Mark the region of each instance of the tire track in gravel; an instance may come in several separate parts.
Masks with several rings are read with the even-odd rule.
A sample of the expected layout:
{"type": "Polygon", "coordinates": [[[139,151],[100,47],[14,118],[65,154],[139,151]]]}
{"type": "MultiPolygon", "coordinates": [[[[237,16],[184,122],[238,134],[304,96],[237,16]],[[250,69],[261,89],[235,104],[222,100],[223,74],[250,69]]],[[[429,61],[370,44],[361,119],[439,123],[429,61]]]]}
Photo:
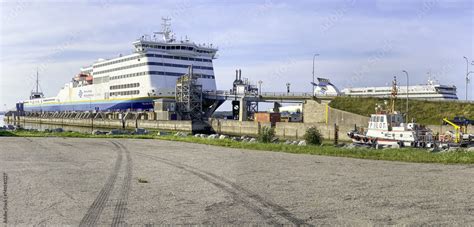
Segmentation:
{"type": "Polygon", "coordinates": [[[111,194],[118,175],[118,173],[121,167],[122,157],[123,150],[115,143],[111,142],[117,149],[117,156],[114,167],[105,184],[94,201],[91,205],[82,219],[79,226],[95,226],[100,217],[101,214],[111,194]]]}
{"type": "Polygon", "coordinates": [[[222,190],[230,194],[234,200],[240,203],[250,210],[258,214],[267,220],[268,224],[273,225],[280,225],[274,216],[279,216],[298,226],[304,225],[305,226],[311,226],[303,220],[298,218],[286,209],[279,205],[266,200],[262,197],[240,186],[229,180],[206,171],[187,165],[175,162],[167,159],[145,154],[136,151],[137,155],[152,159],[186,171],[212,184],[222,190]],[[255,201],[249,200],[249,198],[255,201]]]}
{"type": "Polygon", "coordinates": [[[8,186],[8,175],[5,171],[3,174],[3,211],[3,222],[6,226],[8,223],[8,186]]]}
{"type": "Polygon", "coordinates": [[[128,149],[122,144],[118,142],[114,143],[121,148],[121,150],[125,152],[126,156],[126,160],[125,175],[124,173],[122,188],[121,186],[119,197],[115,206],[112,223],[112,226],[126,226],[125,218],[128,210],[127,211],[128,199],[131,186],[132,172],[133,165],[130,153],[128,149]]]}

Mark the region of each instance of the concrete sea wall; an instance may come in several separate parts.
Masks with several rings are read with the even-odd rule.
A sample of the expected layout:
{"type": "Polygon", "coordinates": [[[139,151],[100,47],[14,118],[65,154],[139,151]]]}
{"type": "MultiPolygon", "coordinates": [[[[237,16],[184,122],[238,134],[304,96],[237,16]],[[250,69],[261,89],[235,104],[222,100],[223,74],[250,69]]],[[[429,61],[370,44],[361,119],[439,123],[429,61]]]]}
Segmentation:
{"type": "MultiPolygon", "coordinates": [[[[250,121],[225,120],[221,119],[209,119],[209,125],[205,126],[194,123],[190,121],[174,121],[137,119],[137,120],[130,119],[123,121],[116,119],[81,119],[26,117],[14,117],[17,122],[24,122],[42,124],[49,124],[61,126],[75,126],[99,128],[120,128],[124,127],[130,129],[137,128],[142,128],[172,131],[196,132],[206,127],[220,134],[257,136],[259,131],[263,127],[271,127],[271,123],[262,123],[250,121]]],[[[334,109],[328,108],[327,111],[329,114],[326,118],[322,118],[325,122],[277,122],[274,128],[276,136],[282,139],[303,139],[306,130],[311,127],[315,127],[322,133],[323,137],[330,140],[334,139],[335,133],[335,124],[337,124],[339,131],[339,140],[348,140],[346,133],[357,127],[367,127],[368,118],[366,117],[334,109]]],[[[448,131],[452,131],[453,127],[446,125],[428,125],[427,127],[431,129],[435,135],[437,133],[442,134],[448,131]]],[[[474,127],[469,125],[468,132],[473,133],[474,127]]],[[[7,121],[12,122],[13,118],[7,116],[7,121]]]]}
{"type": "Polygon", "coordinates": [[[115,119],[76,119],[54,118],[21,117],[20,116],[19,123],[24,122],[42,124],[51,124],[60,126],[64,125],[71,126],[75,126],[97,128],[110,128],[112,129],[121,128],[124,126],[129,129],[138,128],[143,128],[163,130],[172,131],[181,131],[190,132],[194,129],[191,121],[171,121],[149,120],[127,120],[123,123],[121,120],[115,119]]]}
{"type": "Polygon", "coordinates": [[[271,127],[271,123],[262,123],[250,121],[225,120],[221,119],[210,119],[210,124],[212,128],[215,132],[220,134],[239,135],[243,135],[254,136],[258,135],[259,129],[262,127],[271,127]]]}

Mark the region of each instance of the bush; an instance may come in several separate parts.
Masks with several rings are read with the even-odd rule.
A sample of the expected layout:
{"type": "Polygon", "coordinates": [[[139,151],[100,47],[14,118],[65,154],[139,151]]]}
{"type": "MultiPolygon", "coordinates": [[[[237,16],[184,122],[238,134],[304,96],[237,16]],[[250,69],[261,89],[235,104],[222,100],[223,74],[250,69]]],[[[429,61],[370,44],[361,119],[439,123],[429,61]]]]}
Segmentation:
{"type": "Polygon", "coordinates": [[[307,129],[304,138],[307,144],[316,145],[321,145],[322,141],[323,141],[323,137],[319,130],[318,131],[315,127],[311,127],[307,129]]]}
{"type": "Polygon", "coordinates": [[[269,127],[263,127],[259,130],[258,141],[264,143],[268,143],[272,142],[273,139],[275,134],[274,129],[269,127]]]}

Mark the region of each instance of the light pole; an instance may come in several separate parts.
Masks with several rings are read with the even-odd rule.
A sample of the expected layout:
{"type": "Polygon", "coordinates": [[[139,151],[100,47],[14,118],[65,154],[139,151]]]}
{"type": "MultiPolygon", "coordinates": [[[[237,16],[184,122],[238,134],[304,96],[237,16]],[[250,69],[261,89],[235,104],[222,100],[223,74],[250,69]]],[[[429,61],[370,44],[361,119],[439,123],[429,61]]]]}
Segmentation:
{"type": "Polygon", "coordinates": [[[319,56],[319,54],[314,54],[313,57],[313,62],[312,77],[312,88],[313,86],[312,92],[314,95],[315,83],[315,60],[316,56],[319,56]]]}
{"type": "Polygon", "coordinates": [[[469,74],[469,61],[467,57],[465,56],[462,57],[466,60],[466,102],[468,99],[468,92],[469,76],[468,78],[469,74]]]}
{"type": "MultiPolygon", "coordinates": [[[[469,71],[467,75],[467,81],[470,82],[469,76],[470,74],[474,74],[474,71],[469,71]]],[[[471,64],[474,65],[474,62],[471,64]]],[[[471,94],[471,96],[472,96],[472,95],[471,94]]]]}
{"type": "Polygon", "coordinates": [[[290,92],[290,85],[292,85],[288,82],[289,83],[286,83],[287,90],[287,94],[291,93],[290,92]]]}
{"type": "Polygon", "coordinates": [[[259,86],[259,90],[257,91],[259,91],[259,95],[263,94],[262,93],[261,90],[261,86],[263,82],[264,81],[260,80],[258,82],[259,86]]]}
{"type": "MultiPolygon", "coordinates": [[[[474,71],[470,71],[469,70],[468,75],[472,73],[473,75],[474,73],[474,71]]],[[[473,62],[472,60],[471,65],[474,65],[474,61],[473,62]]],[[[471,96],[472,96],[472,95],[471,94],[471,96]]]]}
{"type": "Polygon", "coordinates": [[[408,109],[409,107],[409,99],[408,101],[409,97],[409,76],[407,71],[405,70],[401,71],[406,74],[407,81],[406,90],[406,123],[410,122],[409,121],[408,115],[409,111],[408,109]]]}

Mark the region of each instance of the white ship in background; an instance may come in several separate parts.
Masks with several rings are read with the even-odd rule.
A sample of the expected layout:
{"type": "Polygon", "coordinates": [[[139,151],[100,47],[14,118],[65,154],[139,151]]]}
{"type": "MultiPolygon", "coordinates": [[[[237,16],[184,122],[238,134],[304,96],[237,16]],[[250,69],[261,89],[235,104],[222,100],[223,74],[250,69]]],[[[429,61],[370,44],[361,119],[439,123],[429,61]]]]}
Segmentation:
{"type": "MultiPolygon", "coordinates": [[[[414,85],[408,87],[409,95],[409,99],[434,100],[458,100],[456,86],[441,85],[438,81],[428,79],[428,83],[423,85],[414,85]]],[[[346,96],[367,97],[388,98],[391,96],[391,92],[392,88],[388,86],[384,87],[368,87],[350,88],[346,88],[342,90],[342,94],[346,96]]],[[[405,97],[407,92],[407,87],[402,85],[398,87],[398,95],[401,97],[405,97]]]]}
{"type": "Polygon", "coordinates": [[[340,95],[340,91],[339,90],[335,85],[331,83],[329,79],[323,78],[317,78],[318,82],[319,83],[311,83],[314,87],[314,89],[313,94],[316,96],[336,96],[340,95]]]}
{"type": "Polygon", "coordinates": [[[157,32],[152,36],[143,36],[133,43],[134,53],[110,59],[100,59],[88,67],[81,68],[79,73],[58,92],[57,96],[44,98],[40,95],[36,95],[27,100],[17,104],[17,109],[27,111],[73,111],[143,109],[153,109],[153,100],[161,97],[175,97],[176,79],[188,72],[188,68],[192,65],[194,74],[198,77],[198,83],[202,85],[203,91],[216,91],[216,86],[213,65],[217,50],[211,45],[197,44],[187,39],[178,41],[170,29],[169,19],[163,19],[163,27],[161,32],[157,32]]]}

